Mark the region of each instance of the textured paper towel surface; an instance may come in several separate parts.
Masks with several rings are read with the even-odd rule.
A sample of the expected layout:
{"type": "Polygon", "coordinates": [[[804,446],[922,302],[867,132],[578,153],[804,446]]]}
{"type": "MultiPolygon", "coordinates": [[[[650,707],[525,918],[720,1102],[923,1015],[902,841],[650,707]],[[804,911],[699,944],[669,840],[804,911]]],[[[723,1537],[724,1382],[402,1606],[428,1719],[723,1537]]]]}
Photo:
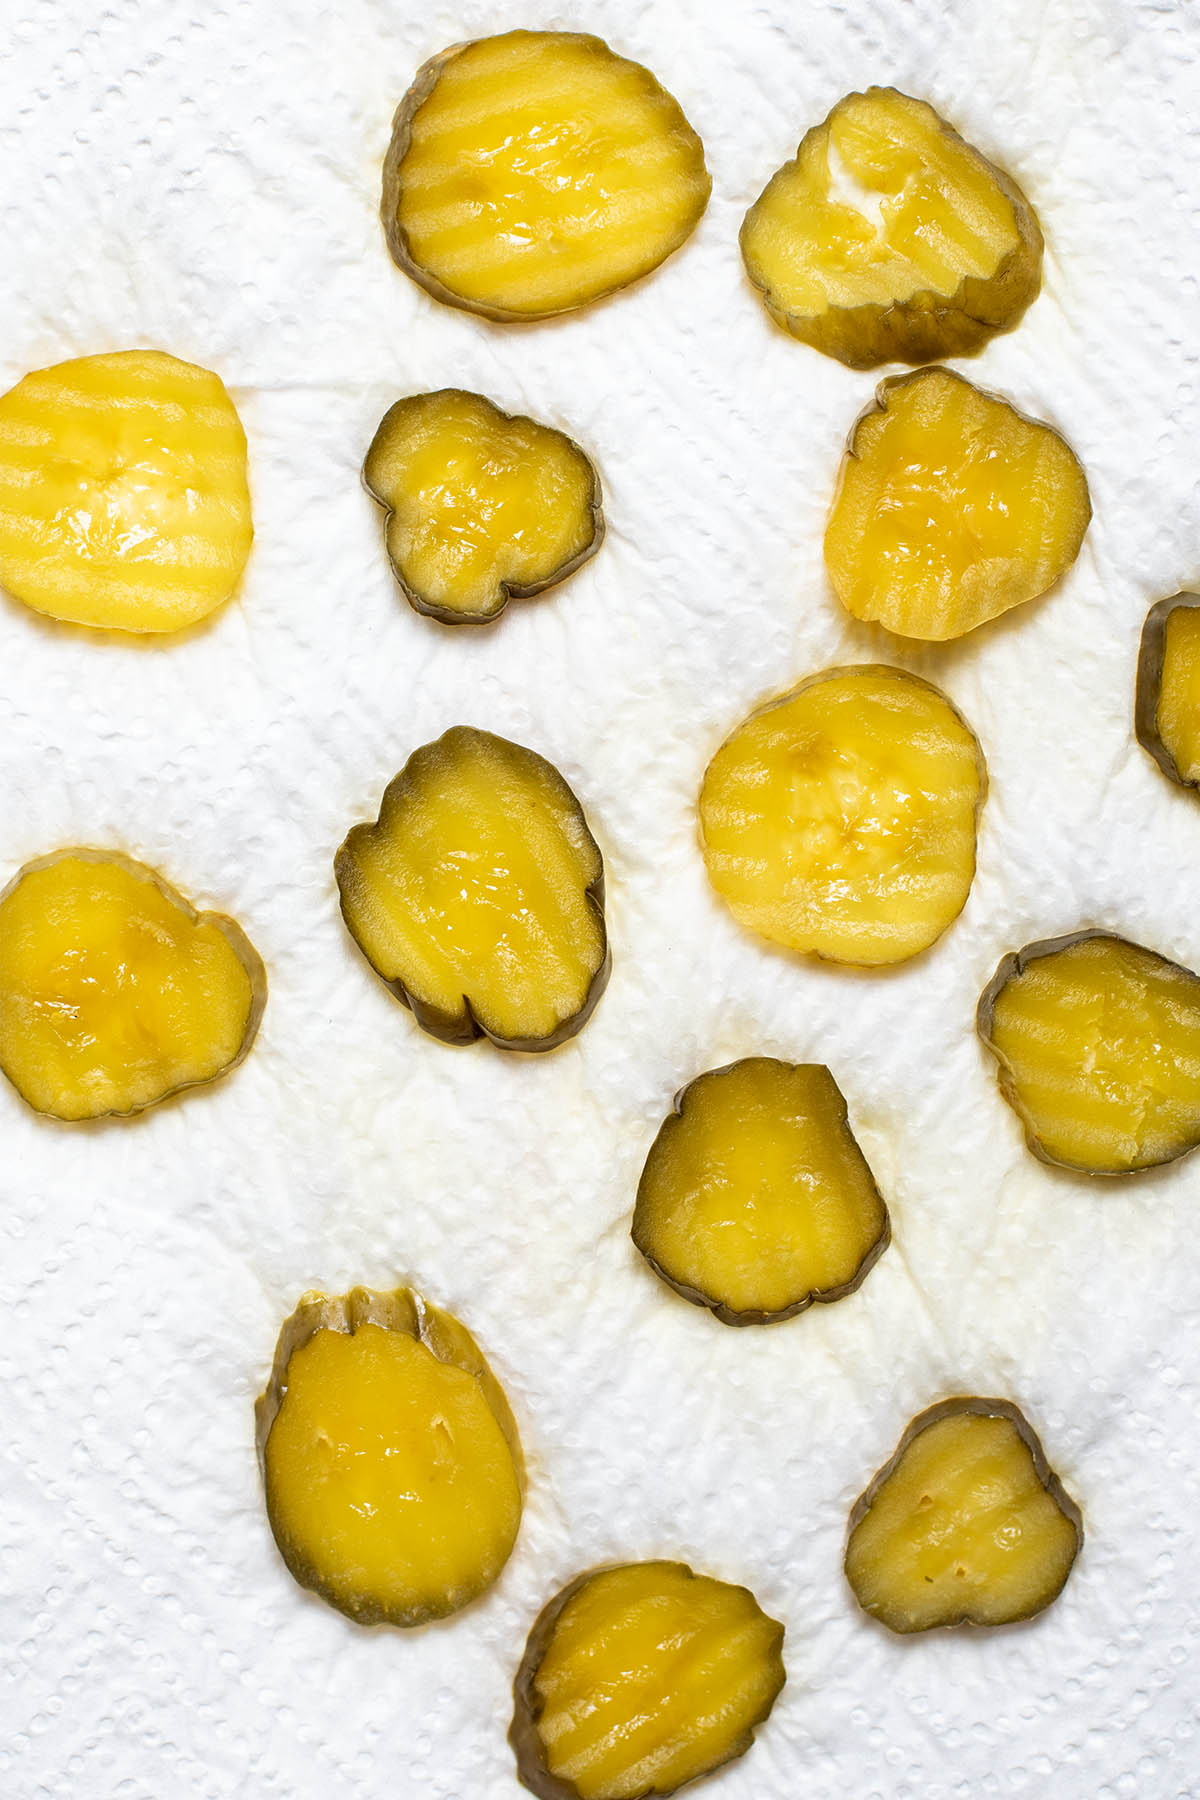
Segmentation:
{"type": "Polygon", "coordinates": [[[788,1685],[754,1751],[713,1785],[723,1800],[970,1800],[992,1795],[1158,1800],[1200,1795],[1200,1250],[1200,1162],[1127,1183],[1087,1184],[1034,1163],[970,1029],[976,995],[1004,950],[1093,922],[1200,965],[1200,811],[1131,741],[1131,688],[1138,632],[1150,601],[1200,577],[1199,16],[1194,6],[1097,0],[533,4],[111,0],[16,0],[1,44],[0,377],[82,353],[151,343],[221,371],[250,435],[257,541],[241,597],[186,641],[141,645],[54,626],[2,600],[0,874],[66,842],[116,845],[241,921],[267,962],[272,989],[258,1046],[230,1080],[127,1125],[56,1128],[3,1089],[3,1451],[0,1790],[17,1800],[513,1800],[508,1687],[531,1619],[559,1584],[596,1560],[664,1554],[748,1585],[787,1628],[788,1685]],[[819,541],[841,441],[873,385],[774,329],[742,277],[735,239],[743,211],[808,126],[848,89],[888,80],[927,98],[1027,188],[1048,237],[1045,290],[1019,329],[963,368],[1064,429],[1088,468],[1097,515],[1077,567],[1053,597],[959,644],[922,653],[846,620],[823,581],[819,541]],[[705,139],[715,192],[699,232],[655,277],[582,317],[513,332],[438,307],[388,263],[375,208],[391,113],[420,61],[452,41],[522,23],[594,29],[659,73],[705,139]],[[291,1583],[262,1520],[251,1416],[281,1321],[304,1288],[407,1278],[469,1322],[511,1394],[531,1464],[529,1507],[517,1551],[495,1591],[453,1623],[413,1635],[359,1630],[291,1583]],[[941,682],[976,728],[991,767],[977,881],[963,917],[928,958],[881,978],[791,961],[742,934],[709,896],[694,838],[694,798],[707,757],[754,702],[828,662],[883,656],[941,682]],[[581,797],[608,863],[613,982],[580,1038],[543,1060],[446,1049],[421,1034],[357,956],[338,919],[331,853],[415,747],[459,720],[503,732],[553,758],[581,797]],[[626,1235],[638,1169],[674,1089],[704,1068],[756,1051],[830,1063],[893,1212],[895,1243],[855,1297],[770,1330],[731,1332],[658,1285],[626,1235]],[[955,1389],[1013,1396],[1086,1513],[1087,1545],[1061,1602],[1029,1628],[897,1642],[857,1613],[839,1573],[846,1510],[917,1409],[955,1389]],[[432,626],[399,601],[358,471],[371,432],[393,398],[453,382],[569,429],[599,464],[610,530],[601,554],[567,585],[477,636],[432,626]]]}

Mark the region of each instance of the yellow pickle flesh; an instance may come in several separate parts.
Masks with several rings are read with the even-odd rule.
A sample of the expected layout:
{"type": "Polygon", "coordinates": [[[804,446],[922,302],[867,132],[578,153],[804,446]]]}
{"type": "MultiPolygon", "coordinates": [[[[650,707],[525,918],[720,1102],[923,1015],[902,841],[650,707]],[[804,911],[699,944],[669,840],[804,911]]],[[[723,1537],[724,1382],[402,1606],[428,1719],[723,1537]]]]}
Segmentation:
{"type": "Polygon", "coordinates": [[[1142,634],[1137,675],[1135,726],[1138,739],[1171,780],[1184,787],[1200,787],[1200,594],[1181,593],[1156,604],[1148,614],[1142,634]]]}

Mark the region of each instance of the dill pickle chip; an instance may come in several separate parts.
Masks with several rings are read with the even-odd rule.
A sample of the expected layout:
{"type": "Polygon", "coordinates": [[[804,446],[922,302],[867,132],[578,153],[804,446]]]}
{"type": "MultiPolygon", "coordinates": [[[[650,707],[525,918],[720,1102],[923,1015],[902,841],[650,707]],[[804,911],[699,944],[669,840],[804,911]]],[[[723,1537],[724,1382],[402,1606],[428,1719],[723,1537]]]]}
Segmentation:
{"type": "Polygon", "coordinates": [[[1170,780],[1188,788],[1200,787],[1200,594],[1181,593],[1157,603],[1148,614],[1142,633],[1136,684],[1135,725],[1137,738],[1170,780]]]}

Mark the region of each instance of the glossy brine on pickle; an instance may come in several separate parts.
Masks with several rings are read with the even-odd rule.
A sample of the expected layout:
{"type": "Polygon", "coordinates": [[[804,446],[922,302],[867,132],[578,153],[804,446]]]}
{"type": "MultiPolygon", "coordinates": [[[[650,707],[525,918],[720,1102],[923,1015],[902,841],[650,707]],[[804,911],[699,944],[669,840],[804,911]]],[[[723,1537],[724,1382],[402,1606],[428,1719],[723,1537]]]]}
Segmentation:
{"type": "Polygon", "coordinates": [[[1137,675],[1135,724],[1138,740],[1172,781],[1187,787],[1200,787],[1200,594],[1181,593],[1157,603],[1148,614],[1142,634],[1137,675]]]}
{"type": "Polygon", "coordinates": [[[708,873],[718,894],[745,927],[791,950],[869,967],[899,962],[928,948],[956,918],[966,900],[974,874],[977,820],[987,784],[983,756],[974,734],[950,701],[929,682],[896,667],[866,664],[822,671],[753,714],[715,754],[705,775],[700,800],[701,837],[708,873]]]}
{"type": "Polygon", "coordinates": [[[523,416],[508,416],[481,395],[452,389],[400,399],[386,413],[366,457],[363,476],[370,493],[387,509],[386,548],[397,580],[413,608],[447,623],[485,623],[499,616],[510,598],[533,596],[565,578],[597,550],[603,534],[598,478],[587,456],[562,433],[523,416]]]}
{"type": "Polygon", "coordinates": [[[660,1276],[688,1300],[709,1308],[724,1324],[745,1325],[785,1320],[817,1302],[832,1302],[856,1290],[885,1248],[890,1236],[887,1209],[849,1125],[844,1098],[828,1068],[755,1057],[703,1074],[683,1089],[652,1145],[639,1185],[631,1235],[638,1249],[660,1276]]]}
{"type": "Polygon", "coordinates": [[[600,38],[568,32],[513,31],[451,47],[423,67],[396,114],[383,180],[383,223],[392,259],[436,298],[499,321],[533,320],[560,314],[605,296],[653,270],[690,235],[706,206],[711,186],[700,141],[675,101],[646,69],[617,55],[600,38]]]}
{"type": "Polygon", "coordinates": [[[700,1574],[677,1562],[650,1561],[603,1568],[578,1577],[548,1604],[535,1623],[514,1685],[515,1709],[510,1734],[522,1783],[542,1800],[639,1800],[643,1796],[665,1796],[745,1753],[783,1686],[782,1626],[764,1614],[749,1590],[700,1574]]]}
{"type": "Polygon", "coordinates": [[[888,87],[848,95],[802,140],[795,159],[778,170],[747,215],[740,234],[744,265],[773,317],[794,336],[853,368],[868,369],[890,361],[919,363],[977,351],[992,335],[1013,328],[1040,289],[1043,240],[1034,212],[1014,180],[960,137],[928,104],[888,87]]]}
{"type": "Polygon", "coordinates": [[[1049,590],[1075,561],[1092,514],[1085,475],[1074,453],[1058,432],[946,369],[932,368],[882,382],[873,405],[858,420],[845,453],[824,540],[825,560],[836,595],[852,615],[908,637],[933,641],[955,638],[1049,590]]]}
{"type": "Polygon", "coordinates": [[[978,1032],[999,1063],[999,1087],[1022,1121],[1030,1149],[1044,1161],[1091,1174],[1123,1174],[1173,1161],[1200,1144],[1200,976],[1152,951],[1107,932],[1089,930],[1030,945],[1004,958],[979,1001],[978,1032]]]}
{"type": "Polygon", "coordinates": [[[609,968],[601,856],[578,801],[559,772],[538,754],[484,731],[458,726],[415,752],[384,794],[377,823],[354,827],[337,854],[335,867],[345,922],[368,960],[424,1029],[448,1042],[467,1042],[483,1033],[504,1049],[547,1051],[579,1030],[600,996],[609,968]]]}

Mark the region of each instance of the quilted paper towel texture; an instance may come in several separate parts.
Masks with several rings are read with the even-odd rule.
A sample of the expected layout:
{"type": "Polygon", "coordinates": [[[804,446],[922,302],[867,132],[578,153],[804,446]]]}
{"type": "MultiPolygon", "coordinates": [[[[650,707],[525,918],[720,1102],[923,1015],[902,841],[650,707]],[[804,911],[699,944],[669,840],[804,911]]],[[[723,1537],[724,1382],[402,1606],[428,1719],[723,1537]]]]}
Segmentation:
{"type": "Polygon", "coordinates": [[[1196,122],[1200,14],[1131,0],[855,0],[855,4],[404,3],[230,0],[202,10],[144,0],[19,0],[0,47],[4,168],[0,378],[93,350],[152,343],[221,371],[249,434],[257,539],[242,595],[207,628],[177,642],[138,644],[59,628],[3,601],[2,874],[65,842],[115,844],[241,921],[268,963],[272,990],[258,1046],[232,1079],[127,1125],[56,1128],[3,1090],[3,1705],[0,1788],[14,1799],[514,1800],[508,1688],[530,1621],[551,1591],[596,1560],[665,1553],[749,1586],[787,1629],[788,1684],[755,1750],[712,1786],[722,1800],[961,1800],[1053,1792],[1062,1800],[1180,1800],[1200,1794],[1200,1460],[1198,1164],[1127,1183],[1087,1184],[1034,1163],[970,1029],[975,997],[1005,949],[1094,921],[1199,964],[1200,811],[1131,742],[1131,681],[1147,605],[1199,574],[1200,139],[1196,122]],[[1088,467],[1097,516],[1076,569],[1049,599],[945,649],[904,648],[843,616],[823,580],[820,537],[842,439],[873,385],[774,329],[741,274],[736,229],[767,176],[844,91],[887,80],[926,97],[1025,185],[1047,231],[1046,288],[1022,325],[963,368],[1064,430],[1088,467]],[[714,197],[695,238],[653,278],[577,319],[511,331],[438,307],[388,263],[375,207],[391,112],[421,60],[462,37],[530,23],[592,29],[660,74],[705,139],[714,197]],[[263,1523],[251,1419],[280,1322],[304,1288],[412,1279],[470,1323],[510,1392],[530,1458],[530,1502],[517,1550],[496,1590],[459,1620],[411,1635],[357,1629],[291,1583],[263,1523]],[[991,769],[977,880],[963,918],[924,960],[873,978],[786,958],[742,934],[709,894],[695,842],[694,795],[712,750],[753,704],[827,662],[893,657],[943,685],[979,732],[991,769]],[[544,1060],[445,1049],[423,1036],[362,962],[338,920],[332,851],[415,747],[459,720],[505,733],[553,758],[581,797],[607,860],[615,974],[583,1035],[544,1060]],[[755,1051],[830,1063],[893,1212],[895,1242],[856,1296],[773,1329],[733,1333],[669,1294],[638,1261],[626,1234],[638,1169],[674,1089],[703,1069],[755,1051]],[[847,1508],[917,1409],[952,1390],[1007,1393],[1024,1405],[1087,1519],[1087,1545],[1061,1602],[1029,1628],[896,1642],[856,1612],[839,1571],[847,1508]],[[600,466],[610,530],[601,554],[567,585],[478,635],[432,627],[398,598],[358,468],[374,427],[393,398],[453,382],[568,429],[600,466]]]}

